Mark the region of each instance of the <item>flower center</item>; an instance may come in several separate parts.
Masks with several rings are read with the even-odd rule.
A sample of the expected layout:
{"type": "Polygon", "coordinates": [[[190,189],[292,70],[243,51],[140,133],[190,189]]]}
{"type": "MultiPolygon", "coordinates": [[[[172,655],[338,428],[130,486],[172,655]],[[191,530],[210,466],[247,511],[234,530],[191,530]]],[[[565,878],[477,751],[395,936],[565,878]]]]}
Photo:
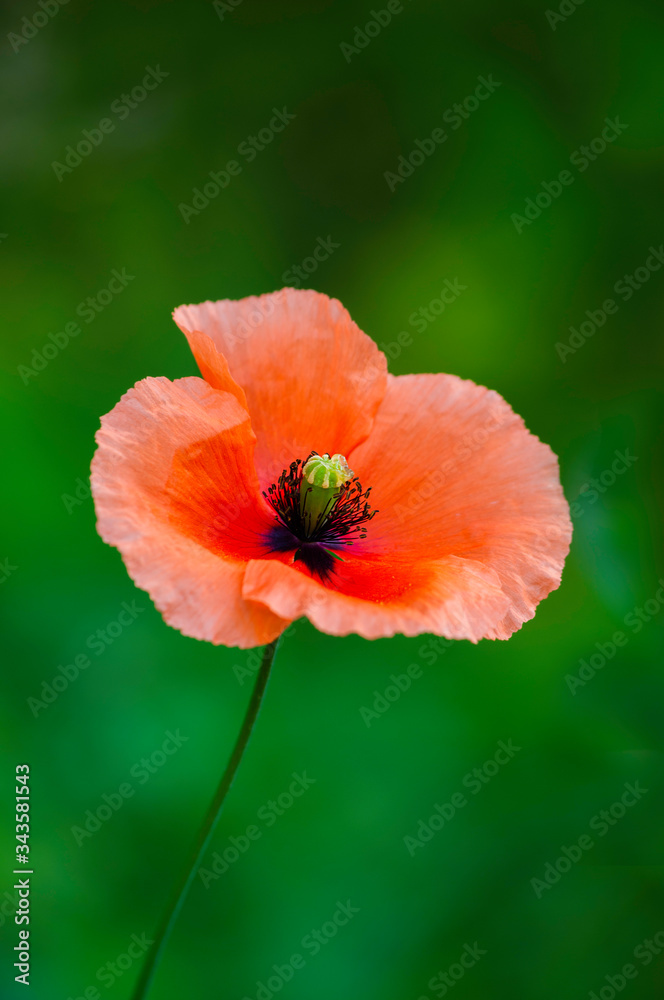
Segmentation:
{"type": "Polygon", "coordinates": [[[276,524],[269,534],[268,543],[273,551],[289,551],[295,548],[295,560],[301,559],[311,571],[326,579],[333,570],[335,560],[344,561],[336,550],[366,537],[366,525],[378,511],[371,510],[368,500],[371,489],[364,490],[342,454],[329,455],[312,452],[306,460],[297,459],[263,495],[274,511],[276,524]]]}

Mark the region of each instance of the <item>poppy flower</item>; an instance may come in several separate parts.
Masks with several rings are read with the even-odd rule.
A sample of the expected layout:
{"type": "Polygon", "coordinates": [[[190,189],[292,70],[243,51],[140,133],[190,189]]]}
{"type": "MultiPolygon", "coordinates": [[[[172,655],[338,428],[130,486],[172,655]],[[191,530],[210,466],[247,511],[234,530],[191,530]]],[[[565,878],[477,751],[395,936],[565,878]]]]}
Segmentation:
{"type": "Polygon", "coordinates": [[[294,620],[304,615],[321,631],[339,636],[355,632],[368,639],[428,632],[454,639],[507,638],[535,613],[536,605],[559,585],[571,535],[569,511],[561,489],[556,458],[496,392],[449,374],[389,375],[385,357],[337,301],[315,291],[286,289],[269,295],[178,307],[173,316],[188,341],[203,378],[147,378],[137,383],[102,420],[92,467],[92,487],[102,539],[119,549],[134,583],[148,592],[167,622],[187,635],[210,642],[246,648],[271,642],[294,620]]]}

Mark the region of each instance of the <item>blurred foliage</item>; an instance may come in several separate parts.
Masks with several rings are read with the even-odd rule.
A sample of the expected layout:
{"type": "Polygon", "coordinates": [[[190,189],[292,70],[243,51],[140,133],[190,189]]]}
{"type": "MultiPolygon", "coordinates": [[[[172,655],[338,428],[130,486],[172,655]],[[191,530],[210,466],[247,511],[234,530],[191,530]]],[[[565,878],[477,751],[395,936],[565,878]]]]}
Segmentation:
{"type": "Polygon", "coordinates": [[[526,0],[458,5],[408,0],[377,33],[369,7],[333,0],[247,0],[215,4],[138,0],[111,5],[75,0],[44,21],[37,3],[11,3],[1,57],[5,202],[2,216],[4,476],[3,662],[2,997],[22,996],[10,970],[17,931],[10,914],[14,766],[31,764],[33,801],[32,994],[40,1000],[79,998],[95,982],[102,996],[129,997],[138,964],[109,979],[108,966],[154,928],[240,725],[250,686],[237,678],[249,654],[195,642],[168,628],[97,534],[86,484],[97,423],[131,384],[147,375],[194,375],[196,366],[169,313],[179,303],[255,294],[281,288],[322,239],[339,245],[302,283],[339,298],[362,328],[390,351],[392,372],[450,371],[498,390],[560,457],[564,487],[575,510],[575,538],[561,587],[511,641],[429,647],[429,637],[373,642],[328,638],[301,621],[282,646],[259,724],[214,842],[219,853],[256,823],[262,836],[207,888],[195,883],[150,997],[249,997],[298,951],[307,961],[280,990],[287,998],[413,1000],[445,995],[438,974],[457,964],[466,944],[486,950],[453,992],[466,1000],[547,1000],[598,993],[629,962],[638,970],[628,996],[652,1000],[664,984],[664,953],[646,963],[633,950],[662,930],[662,609],[656,597],[662,566],[662,268],[624,299],[614,288],[662,246],[664,12],[657,5],[623,0],[562,6],[562,20],[526,0]],[[649,790],[548,889],[531,884],[590,831],[591,818],[621,799],[626,781],[649,790]],[[460,791],[468,802],[412,857],[403,840],[460,791]],[[178,209],[234,158],[242,171],[188,223],[178,209]],[[423,675],[368,727],[360,714],[413,662],[423,675]],[[128,781],[135,792],[80,847],[72,831],[128,781]],[[257,814],[304,770],[316,783],[271,825],[257,814]],[[523,748],[474,795],[463,777],[494,756],[499,739],[523,748]],[[314,955],[301,942],[349,900],[360,912],[314,955]],[[28,702],[83,653],[91,664],[36,716],[28,702]],[[276,107],[296,116],[251,162],[237,147],[269,124],[276,107]],[[448,136],[401,184],[384,179],[439,127],[448,136]],[[602,134],[607,117],[629,126],[581,171],[569,157],[602,134]],[[113,269],[134,277],[89,323],[77,308],[108,285],[113,269]],[[105,117],[115,125],[70,172],[53,168],[105,117]],[[143,611],[98,653],[86,643],[134,600],[143,611]],[[439,296],[446,279],[468,286],[443,313],[416,327],[410,318],[439,296]],[[559,349],[610,297],[619,307],[562,360],[559,349]],[[72,322],[82,329],[32,377],[19,374],[72,322]],[[500,85],[454,128],[454,111],[490,74],[500,85]],[[637,460],[601,490],[589,487],[625,450],[637,460]],[[144,99],[125,102],[148,68],[169,74],[144,99]],[[164,733],[178,730],[188,741],[162,764],[164,733]],[[565,169],[574,177],[548,204],[542,194],[565,169]],[[587,681],[571,692],[568,680],[594,655],[587,681]],[[638,632],[624,618],[647,606],[638,632]],[[149,780],[141,781],[141,758],[154,759],[149,780]],[[622,629],[629,641],[611,652],[612,635],[622,629]],[[531,198],[533,219],[516,231],[531,198]]]}

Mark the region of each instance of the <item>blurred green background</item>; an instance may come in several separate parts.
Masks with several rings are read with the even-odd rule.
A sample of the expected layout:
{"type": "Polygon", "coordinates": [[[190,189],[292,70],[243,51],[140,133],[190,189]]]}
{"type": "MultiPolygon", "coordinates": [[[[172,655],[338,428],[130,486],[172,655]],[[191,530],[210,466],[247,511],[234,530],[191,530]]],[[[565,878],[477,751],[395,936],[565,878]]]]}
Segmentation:
{"type": "Polygon", "coordinates": [[[151,994],[153,1000],[245,998],[421,1000],[449,994],[464,1000],[657,997],[664,983],[662,806],[662,535],[662,312],[664,269],[655,268],[663,241],[664,12],[639,0],[547,8],[535,2],[445,4],[422,0],[387,6],[324,0],[242,0],[238,3],[126,2],[110,5],[74,0],[44,18],[36,2],[11,3],[2,35],[4,209],[0,220],[3,284],[3,640],[0,996],[25,995],[13,978],[13,773],[24,760],[32,768],[32,993],[39,1000],[129,996],[140,962],[123,959],[132,938],[152,933],[223,767],[249,699],[248,654],[199,643],[169,628],[128,577],[118,553],[99,541],[86,484],[98,420],[137,379],[196,374],[195,364],[169,313],[177,304],[275,291],[323,240],[339,245],[300,283],[341,299],[361,328],[390,351],[392,372],[453,372],[498,390],[560,457],[564,489],[574,508],[575,536],[561,587],[510,641],[429,646],[430,637],[372,642],[327,638],[300,621],[282,645],[262,715],[207,861],[256,824],[262,835],[207,888],[195,882],[151,994]],[[233,158],[243,169],[188,222],[180,208],[233,158]],[[404,842],[457,792],[468,802],[419,849],[404,842]],[[368,726],[362,714],[411,663],[423,673],[368,726]],[[475,795],[465,776],[494,756],[500,739],[521,748],[475,795]],[[302,941],[348,901],[360,911],[315,953],[302,941]],[[90,837],[76,837],[77,828],[127,781],[134,793],[90,837]],[[448,137],[401,183],[385,179],[437,127],[448,137]],[[133,278],[89,323],[77,308],[108,286],[113,268],[133,278]],[[237,147],[268,125],[276,107],[296,117],[252,158],[237,147]],[[53,167],[106,117],[114,126],[71,170],[53,167]],[[50,704],[32,704],[80,653],[92,661],[50,704]],[[602,833],[594,817],[620,800],[626,782],[648,790],[602,833]],[[412,317],[439,297],[447,278],[467,288],[425,327],[412,317]],[[108,644],[87,645],[132,600],[143,611],[108,644]],[[607,118],[628,125],[582,169],[576,151],[601,136],[607,118]],[[303,771],[316,782],[276,819],[269,806],[303,771]],[[76,320],[83,331],[36,370],[44,347],[76,320]],[[166,75],[144,99],[122,97],[141,85],[148,66],[166,75]],[[259,990],[297,952],[305,966],[259,990]],[[568,866],[564,855],[586,833],[594,845],[568,866]],[[167,730],[188,739],[168,758],[161,751],[167,730]],[[479,76],[500,84],[486,100],[473,99],[479,76]],[[465,945],[485,951],[457,980],[465,945]],[[628,452],[627,470],[611,474],[617,452],[628,452]],[[558,192],[554,182],[565,169],[573,179],[558,192]],[[612,635],[622,630],[628,641],[612,652],[612,635]]]}

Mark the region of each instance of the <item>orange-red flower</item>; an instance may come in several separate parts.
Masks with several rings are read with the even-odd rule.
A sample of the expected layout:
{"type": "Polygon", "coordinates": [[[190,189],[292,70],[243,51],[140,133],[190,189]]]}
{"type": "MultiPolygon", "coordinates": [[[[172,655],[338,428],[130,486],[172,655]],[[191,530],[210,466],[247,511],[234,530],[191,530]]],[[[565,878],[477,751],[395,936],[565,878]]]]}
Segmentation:
{"type": "Polygon", "coordinates": [[[449,374],[388,375],[385,356],[355,324],[339,302],[312,291],[287,289],[270,295],[179,307],[173,316],[187,338],[203,377],[147,378],[136,384],[102,420],[92,467],[92,485],[101,537],[120,550],[132,578],[150,595],[168,623],[192,637],[247,648],[274,640],[292,620],[305,615],[318,629],[338,636],[356,632],[368,639],[430,632],[454,639],[507,638],[534,614],[537,603],[559,585],[572,529],[553,452],[525,429],[524,423],[497,393],[449,374]],[[302,467],[312,452],[346,460],[352,472],[330,486],[328,508],[311,516],[312,493],[302,467]]]}

